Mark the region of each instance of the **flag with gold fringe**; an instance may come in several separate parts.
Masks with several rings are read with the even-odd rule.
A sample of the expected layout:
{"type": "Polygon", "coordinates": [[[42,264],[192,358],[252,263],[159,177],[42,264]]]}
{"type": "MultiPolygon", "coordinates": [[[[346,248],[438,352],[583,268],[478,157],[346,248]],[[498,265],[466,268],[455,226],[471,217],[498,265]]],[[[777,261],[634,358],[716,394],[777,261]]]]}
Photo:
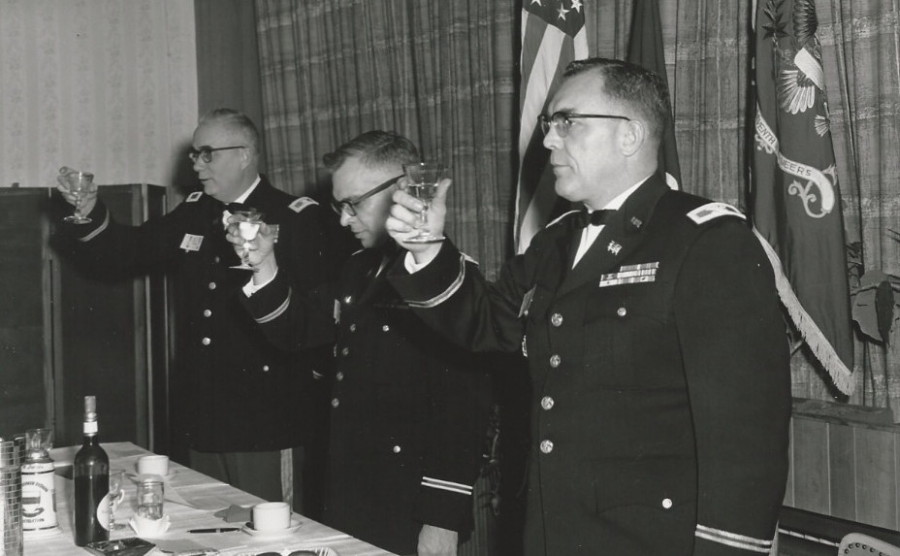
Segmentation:
{"type": "Polygon", "coordinates": [[[520,168],[516,199],[516,211],[514,235],[516,252],[525,252],[533,237],[566,202],[558,197],[554,190],[554,177],[548,163],[549,152],[542,146],[543,136],[537,118],[544,111],[547,101],[553,94],[568,63],[589,56],[585,27],[584,6],[582,0],[523,0],[521,32],[522,39],[520,101],[521,115],[519,141],[520,168]]]}
{"type": "Polygon", "coordinates": [[[849,395],[855,389],[852,375],[853,349],[849,303],[849,293],[841,202],[830,130],[820,43],[816,36],[817,23],[814,0],[760,0],[755,15],[755,97],[754,148],[752,157],[751,208],[754,228],[772,263],[781,300],[798,332],[841,392],[849,395]]]}

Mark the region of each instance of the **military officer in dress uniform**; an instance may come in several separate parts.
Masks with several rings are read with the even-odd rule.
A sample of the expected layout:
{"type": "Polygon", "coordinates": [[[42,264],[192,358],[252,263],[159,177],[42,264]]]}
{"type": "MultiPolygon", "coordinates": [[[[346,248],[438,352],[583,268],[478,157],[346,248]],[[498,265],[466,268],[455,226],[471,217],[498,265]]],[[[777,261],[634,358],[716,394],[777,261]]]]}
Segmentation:
{"type": "MultiPolygon", "coordinates": [[[[529,555],[605,554],[646,556],[769,554],[786,482],[790,397],[788,348],[770,264],[740,212],[732,207],[669,189],[656,171],[658,147],[670,112],[665,87],[657,76],[637,66],[616,60],[592,59],[572,63],[541,120],[559,195],[585,208],[565,215],[538,233],[525,253],[510,260],[499,282],[488,284],[449,241],[436,245],[403,243],[414,231],[420,202],[398,191],[387,229],[411,254],[388,273],[392,284],[430,326],[475,349],[521,350],[527,356],[534,389],[525,548],[529,555]]],[[[428,218],[437,233],[443,229],[447,181],[428,218]]]]}
{"type": "MultiPolygon", "coordinates": [[[[177,322],[174,372],[172,377],[173,419],[177,444],[186,443],[191,467],[268,500],[282,500],[281,450],[303,447],[323,418],[309,413],[314,388],[314,373],[323,373],[330,362],[329,350],[290,353],[276,349],[266,339],[240,303],[241,288],[252,272],[233,268],[241,262],[225,237],[227,219],[238,203],[260,210],[266,223],[280,225],[278,251],[284,278],[297,288],[309,289],[326,280],[326,265],[320,209],[309,197],[294,197],[273,187],[258,171],[259,133],[249,117],[230,109],[216,109],[203,117],[194,133],[190,157],[204,190],[192,193],[170,213],[134,228],[116,222],[94,192],[80,201],[80,210],[92,219],[91,224],[59,224],[60,232],[69,237],[74,256],[99,273],[137,273],[165,269],[174,278],[177,322]]],[[[77,200],[61,186],[61,194],[73,205],[77,200]]],[[[300,467],[301,451],[295,449],[294,468],[300,467]]],[[[303,509],[298,498],[294,508],[303,509]]],[[[296,476],[295,487],[302,481],[296,476]]]]}
{"type": "MultiPolygon", "coordinates": [[[[323,330],[330,334],[336,360],[331,406],[328,475],[323,522],[397,554],[452,556],[472,528],[473,491],[482,460],[490,398],[488,377],[477,358],[424,327],[387,282],[384,272],[402,252],[383,228],[398,178],[403,175],[403,164],[419,160],[415,146],[407,138],[388,132],[370,130],[325,156],[325,165],[332,171],[334,210],[364,248],[348,259],[335,285],[306,294],[281,277],[281,252],[270,253],[271,237],[267,229],[257,241],[250,259],[259,269],[246,289],[248,307],[262,328],[277,345],[305,347],[323,342],[323,330]]],[[[229,238],[239,250],[242,241],[232,228],[229,238]]]]}

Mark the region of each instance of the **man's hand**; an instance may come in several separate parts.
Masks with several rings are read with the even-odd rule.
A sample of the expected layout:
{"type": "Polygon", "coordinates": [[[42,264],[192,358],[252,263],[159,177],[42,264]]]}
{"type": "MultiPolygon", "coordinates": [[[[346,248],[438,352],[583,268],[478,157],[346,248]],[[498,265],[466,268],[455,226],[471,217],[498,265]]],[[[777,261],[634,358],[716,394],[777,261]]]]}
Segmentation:
{"type": "Polygon", "coordinates": [[[274,245],[277,241],[278,233],[278,225],[262,223],[255,239],[248,241],[241,237],[238,227],[239,223],[245,218],[240,215],[231,215],[228,220],[228,225],[226,229],[226,238],[232,245],[239,257],[243,253],[245,244],[249,245],[248,262],[254,269],[253,283],[263,283],[271,279],[277,270],[277,262],[274,253],[274,245]]]}
{"type": "Polygon", "coordinates": [[[422,528],[419,535],[417,551],[418,556],[457,556],[458,532],[425,524],[422,528]]]}
{"type": "MultiPolygon", "coordinates": [[[[421,223],[421,213],[424,208],[423,202],[403,191],[402,186],[394,192],[392,198],[394,202],[391,208],[390,215],[386,222],[386,229],[396,242],[411,253],[418,264],[423,264],[431,261],[440,250],[440,243],[413,243],[406,240],[418,234],[419,229],[425,227],[434,235],[443,235],[446,216],[446,195],[452,180],[446,179],[439,182],[437,192],[427,212],[427,223],[424,227],[421,223]]],[[[402,177],[400,181],[408,179],[402,177]]]]}
{"type": "Polygon", "coordinates": [[[95,184],[87,188],[77,195],[72,193],[69,189],[65,174],[72,170],[64,166],[57,175],[57,189],[65,200],[71,205],[75,207],[78,214],[85,216],[89,214],[96,205],[98,188],[95,184]]]}

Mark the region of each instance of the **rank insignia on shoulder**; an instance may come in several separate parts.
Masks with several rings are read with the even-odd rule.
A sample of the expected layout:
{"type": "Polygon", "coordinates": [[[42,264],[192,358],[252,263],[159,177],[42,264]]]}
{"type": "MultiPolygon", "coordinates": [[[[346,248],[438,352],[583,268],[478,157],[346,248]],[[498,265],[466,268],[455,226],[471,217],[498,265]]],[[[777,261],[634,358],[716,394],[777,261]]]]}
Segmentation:
{"type": "Polygon", "coordinates": [[[316,201],[308,197],[299,197],[289,204],[290,209],[297,213],[301,212],[303,209],[309,206],[318,205],[316,201]]]}
{"type": "Polygon", "coordinates": [[[697,224],[701,224],[720,217],[727,216],[737,217],[741,219],[746,219],[745,215],[736,208],[728,204],[719,202],[712,202],[701,206],[687,213],[687,216],[697,224]]]}
{"type": "Polygon", "coordinates": [[[203,195],[203,191],[196,191],[189,194],[185,200],[185,202],[195,202],[199,200],[203,195]]]}
{"type": "Polygon", "coordinates": [[[655,282],[656,276],[659,266],[659,262],[654,262],[621,266],[617,273],[602,274],[598,286],[602,288],[611,286],[641,283],[655,282]]]}

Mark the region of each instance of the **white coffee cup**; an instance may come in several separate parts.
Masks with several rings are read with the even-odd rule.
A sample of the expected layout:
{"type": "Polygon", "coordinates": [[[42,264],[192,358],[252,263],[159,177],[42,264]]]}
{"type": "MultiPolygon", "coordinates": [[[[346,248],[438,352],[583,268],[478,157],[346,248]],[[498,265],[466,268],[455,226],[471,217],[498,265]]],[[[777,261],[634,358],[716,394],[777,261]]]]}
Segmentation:
{"type": "Polygon", "coordinates": [[[253,529],[257,531],[277,531],[287,529],[290,525],[290,508],[288,504],[283,502],[267,502],[254,505],[251,511],[253,529]]]}
{"type": "Polygon", "coordinates": [[[140,475],[155,475],[165,479],[168,473],[169,460],[168,456],[162,455],[147,455],[139,458],[137,462],[137,470],[140,475]]]}

